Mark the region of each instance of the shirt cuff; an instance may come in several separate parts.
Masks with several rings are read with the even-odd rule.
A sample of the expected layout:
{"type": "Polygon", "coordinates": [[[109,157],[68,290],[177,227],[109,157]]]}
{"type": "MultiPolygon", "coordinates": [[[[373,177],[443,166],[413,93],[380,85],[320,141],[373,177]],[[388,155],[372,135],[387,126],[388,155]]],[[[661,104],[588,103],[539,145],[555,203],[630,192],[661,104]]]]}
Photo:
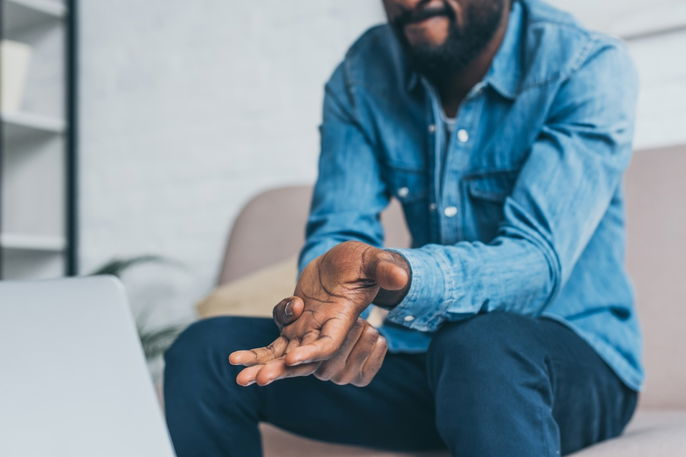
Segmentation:
{"type": "Polygon", "coordinates": [[[386,249],[391,252],[395,252],[403,256],[410,266],[411,274],[411,281],[410,288],[402,301],[391,309],[385,320],[411,329],[426,332],[436,331],[446,317],[446,279],[444,272],[448,271],[449,267],[440,256],[436,256],[418,249],[386,249]]]}

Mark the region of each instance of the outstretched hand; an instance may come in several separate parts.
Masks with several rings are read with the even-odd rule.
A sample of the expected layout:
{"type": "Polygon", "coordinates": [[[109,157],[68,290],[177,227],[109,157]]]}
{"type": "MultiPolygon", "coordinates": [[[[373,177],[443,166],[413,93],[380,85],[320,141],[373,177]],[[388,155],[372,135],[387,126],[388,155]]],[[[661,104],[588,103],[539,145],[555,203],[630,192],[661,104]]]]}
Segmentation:
{"type": "Polygon", "coordinates": [[[321,378],[358,384],[371,381],[363,372],[366,365],[347,360],[363,358],[372,368],[378,359],[379,368],[386,351],[385,343],[374,328],[358,317],[362,310],[373,301],[382,304],[396,304],[409,287],[410,278],[409,267],[402,256],[358,242],[347,242],[338,245],[311,262],[303,271],[292,298],[283,301],[274,308],[275,323],[281,326],[281,335],[268,346],[235,352],[230,355],[229,363],[249,366],[237,376],[237,383],[245,385],[255,382],[263,386],[279,378],[315,374],[321,378]],[[348,367],[345,375],[340,375],[341,369],[331,370],[331,366],[348,367]],[[360,370],[357,375],[350,374],[353,366],[360,370]]]}
{"type": "MultiPolygon", "coordinates": [[[[236,381],[239,385],[247,386],[253,384],[266,385],[276,380],[299,376],[313,375],[323,381],[329,380],[338,384],[351,384],[362,387],[370,383],[380,368],[387,350],[386,340],[366,320],[358,318],[339,350],[329,360],[290,367],[285,364],[284,353],[280,352],[278,347],[270,346],[267,351],[256,350],[253,363],[246,363],[247,367],[238,374],[236,381]]],[[[281,301],[274,309],[274,321],[281,327],[290,324],[302,315],[303,302],[294,297],[281,301]]],[[[230,359],[232,364],[237,356],[232,355],[230,359]]]]}

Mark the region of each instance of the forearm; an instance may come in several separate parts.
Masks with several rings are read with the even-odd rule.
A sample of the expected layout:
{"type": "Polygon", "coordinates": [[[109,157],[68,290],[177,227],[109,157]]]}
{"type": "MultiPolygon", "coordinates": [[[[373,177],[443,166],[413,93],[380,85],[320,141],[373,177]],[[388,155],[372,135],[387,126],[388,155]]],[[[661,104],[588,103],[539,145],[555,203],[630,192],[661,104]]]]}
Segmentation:
{"type": "Polygon", "coordinates": [[[462,242],[453,246],[429,245],[416,249],[404,249],[395,251],[404,256],[411,269],[411,282],[408,290],[402,301],[393,308],[387,318],[392,322],[420,331],[435,331],[443,322],[469,317],[477,313],[499,310],[534,315],[541,311],[554,293],[559,282],[559,272],[554,255],[544,254],[546,250],[520,238],[502,237],[489,244],[474,242],[462,242]]]}

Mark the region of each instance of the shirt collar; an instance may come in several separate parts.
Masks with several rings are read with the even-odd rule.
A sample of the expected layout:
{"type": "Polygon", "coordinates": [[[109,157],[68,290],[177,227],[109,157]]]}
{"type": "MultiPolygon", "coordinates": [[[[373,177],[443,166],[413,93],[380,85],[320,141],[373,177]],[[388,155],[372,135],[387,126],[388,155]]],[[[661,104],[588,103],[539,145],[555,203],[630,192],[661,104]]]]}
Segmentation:
{"type": "MultiPolygon", "coordinates": [[[[521,51],[520,44],[523,25],[523,8],[519,0],[513,0],[508,26],[502,42],[484,79],[481,84],[490,85],[504,97],[514,99],[519,90],[521,75],[521,51]]],[[[412,91],[421,83],[421,77],[416,72],[411,70],[406,62],[406,86],[408,91],[412,91]]]]}
{"type": "Polygon", "coordinates": [[[514,99],[519,91],[522,75],[521,62],[522,57],[521,52],[522,30],[524,26],[524,15],[523,8],[519,1],[514,0],[512,4],[508,26],[503,40],[493,60],[490,68],[484,79],[485,83],[490,85],[503,96],[507,98],[514,99]]]}
{"type": "Polygon", "coordinates": [[[407,90],[411,92],[419,85],[421,78],[418,73],[412,70],[406,62],[406,86],[407,90]]]}

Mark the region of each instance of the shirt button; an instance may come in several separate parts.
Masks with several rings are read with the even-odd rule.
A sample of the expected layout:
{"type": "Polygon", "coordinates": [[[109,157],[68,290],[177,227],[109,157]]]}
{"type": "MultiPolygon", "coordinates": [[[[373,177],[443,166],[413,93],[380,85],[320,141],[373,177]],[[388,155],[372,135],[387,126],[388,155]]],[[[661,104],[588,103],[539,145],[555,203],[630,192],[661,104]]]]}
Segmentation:
{"type": "Polygon", "coordinates": [[[404,321],[406,322],[410,322],[414,320],[415,318],[416,317],[411,315],[407,315],[404,317],[404,321]]]}
{"type": "Polygon", "coordinates": [[[435,211],[437,208],[437,204],[435,203],[430,203],[429,208],[430,211],[435,211]]]}
{"type": "Polygon", "coordinates": [[[444,209],[444,215],[447,217],[453,217],[457,214],[458,210],[455,206],[449,206],[444,209]]]}
{"type": "Polygon", "coordinates": [[[469,139],[469,133],[464,129],[460,129],[459,131],[458,129],[457,136],[458,140],[462,143],[466,143],[469,139]]]}
{"type": "Polygon", "coordinates": [[[409,194],[409,188],[405,187],[400,187],[402,188],[399,188],[397,193],[400,198],[404,198],[408,196],[409,194]]]}
{"type": "Polygon", "coordinates": [[[434,133],[436,131],[436,127],[435,124],[429,124],[428,127],[428,132],[430,133],[434,133]]]}

